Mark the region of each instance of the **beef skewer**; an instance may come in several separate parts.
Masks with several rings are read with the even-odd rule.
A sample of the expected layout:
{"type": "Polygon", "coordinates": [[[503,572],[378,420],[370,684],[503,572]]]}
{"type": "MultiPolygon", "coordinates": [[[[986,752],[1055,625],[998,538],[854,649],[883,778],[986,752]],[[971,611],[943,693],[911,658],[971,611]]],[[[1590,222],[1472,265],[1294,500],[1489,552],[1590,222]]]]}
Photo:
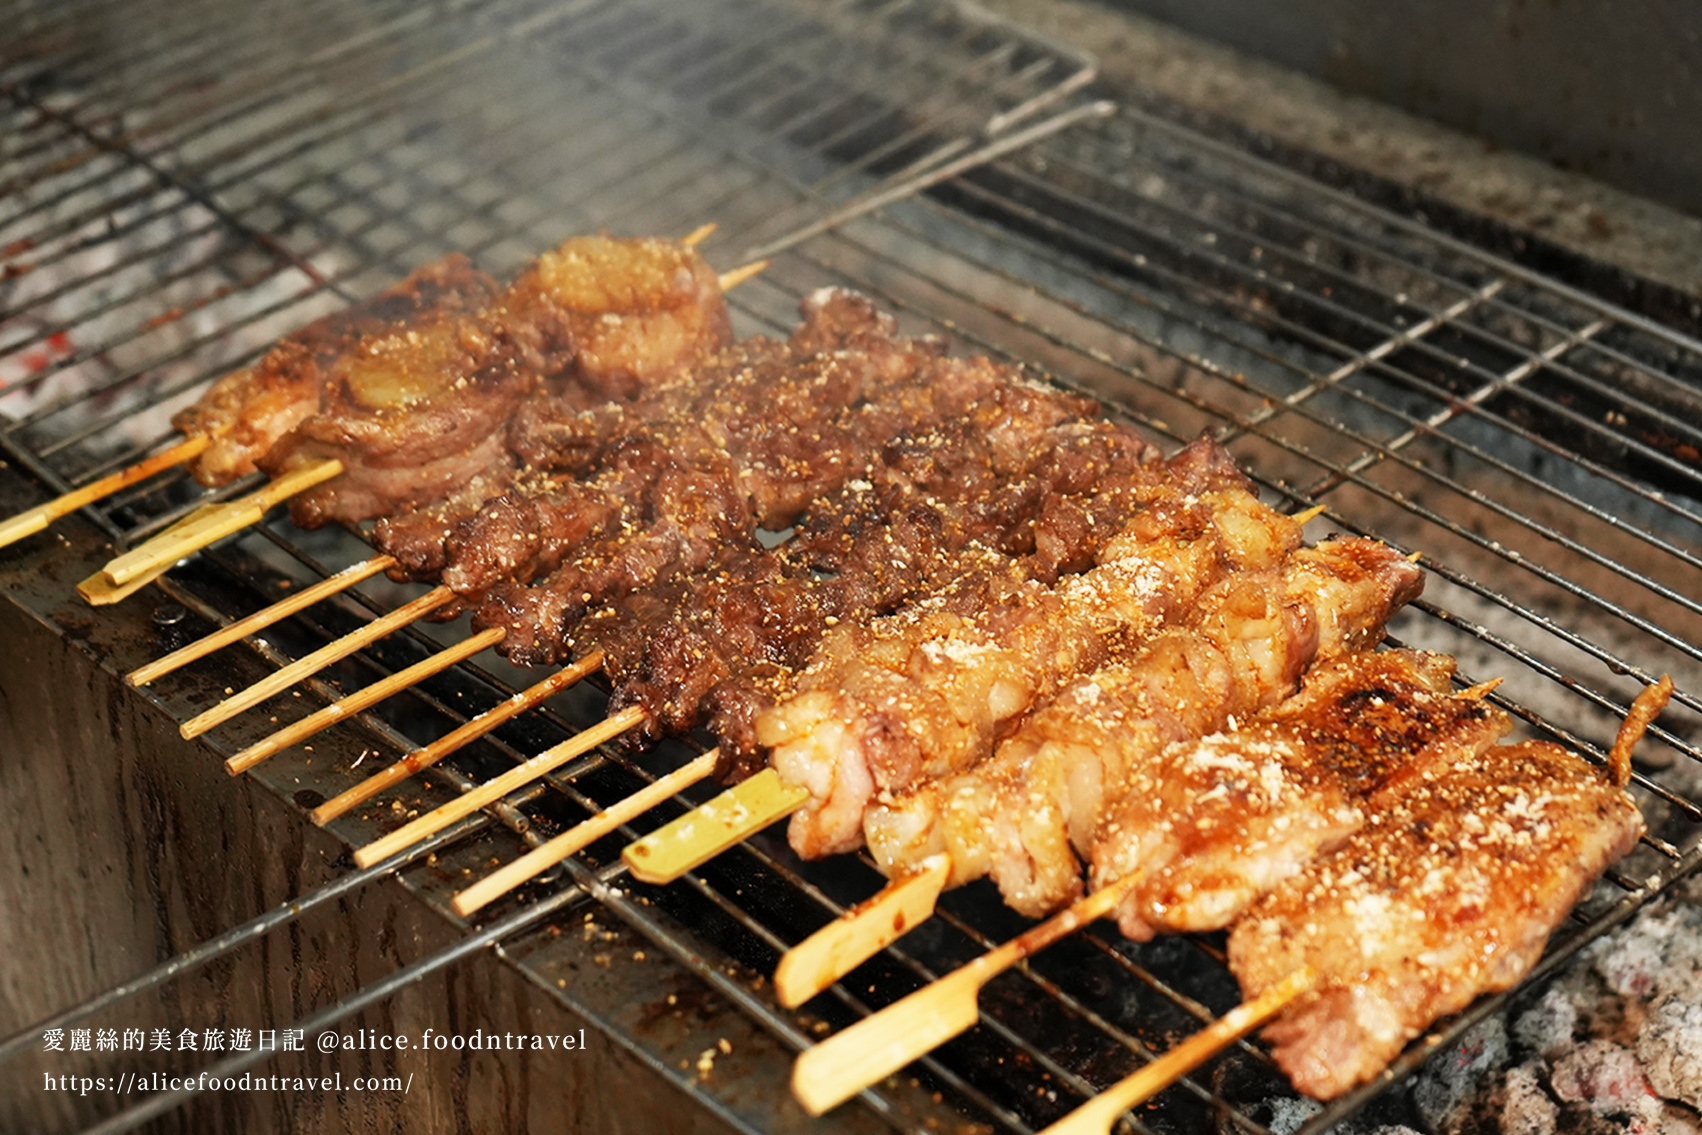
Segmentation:
{"type": "MultiPolygon", "coordinates": [[[[561,483],[546,530],[562,537],[551,553],[560,555],[611,524],[635,525],[652,508],[662,513],[649,529],[613,533],[606,542],[624,562],[602,578],[602,591],[637,585],[670,564],[657,552],[670,553],[686,567],[725,539],[753,540],[758,522],[786,524],[816,488],[830,488],[856,471],[857,447],[868,448],[861,430],[889,428],[899,412],[862,399],[889,392],[939,355],[937,344],[898,339],[890,321],[851,293],[824,290],[806,303],[806,322],[791,341],[749,340],[692,369],[689,380],[666,385],[666,395],[634,404],[649,415],[666,405],[671,413],[612,443],[611,468],[593,482],[561,483]],[[790,429],[778,429],[764,413],[785,398],[794,414],[790,429]],[[837,446],[832,460],[812,464],[802,459],[821,441],[837,446]],[[671,441],[685,441],[691,449],[690,462],[667,453],[671,441]],[[734,456],[717,444],[716,431],[739,443],[734,456]],[[760,508],[755,516],[741,498],[753,498],[760,508]],[[835,424],[849,418],[853,430],[835,424]]],[[[467,555],[444,568],[443,583],[415,603],[433,611],[527,568],[511,554],[516,547],[532,547],[511,524],[504,534],[481,529],[483,520],[527,503],[536,519],[537,501],[510,492],[464,525],[481,538],[463,545],[467,555]]],[[[558,661],[567,652],[560,621],[599,596],[582,572],[566,596],[536,588],[551,606],[539,612],[531,588],[517,599],[509,593],[503,604],[525,610],[475,619],[475,630],[501,624],[508,630],[501,647],[513,660],[534,664],[558,661]]],[[[913,413],[953,415],[987,391],[1000,377],[990,363],[952,365],[930,373],[941,382],[910,400],[913,413]]],[[[195,720],[199,732],[261,701],[252,689],[235,695],[195,720]]],[[[332,643],[321,656],[328,661],[348,652],[332,643]]],[[[277,690],[268,679],[263,697],[277,690]]],[[[309,500],[314,516],[324,508],[309,500]]]]}
{"type": "MultiPolygon", "coordinates": [[[[580,347],[571,360],[577,382],[586,386],[593,378],[603,394],[613,397],[638,381],[654,381],[680,361],[727,337],[727,319],[721,286],[695,254],[660,241],[618,242],[603,238],[573,238],[543,257],[500,298],[501,317],[480,313],[482,322],[508,329],[537,368],[562,368],[564,344],[570,339],[580,347]],[[639,297],[644,297],[658,314],[636,319],[650,335],[662,329],[662,347],[642,348],[631,330],[615,335],[601,329],[608,321],[594,316],[620,310],[629,321],[639,309],[639,297]],[[609,294],[598,293],[599,275],[613,262],[625,272],[601,281],[609,294]],[[666,282],[669,275],[688,278],[689,286],[666,282]]],[[[412,350],[369,349],[361,384],[346,376],[320,380],[320,385],[385,391],[368,397],[392,405],[362,414],[343,414],[342,429],[351,436],[359,436],[347,419],[368,430],[387,428],[400,436],[390,440],[391,452],[401,452],[413,434],[463,407],[470,399],[444,379],[465,370],[465,363],[444,366],[443,350],[412,350]],[[437,373],[425,387],[451,388],[450,405],[422,408],[407,399],[409,376],[415,370],[437,373]]],[[[292,514],[301,525],[314,526],[331,516],[345,521],[358,518],[373,490],[354,477],[355,488],[329,498],[303,497],[292,504],[292,514]]],[[[320,480],[335,474],[331,464],[308,461],[261,492],[266,499],[247,519],[231,516],[232,506],[223,506],[217,534],[204,530],[207,541],[250,524],[288,493],[280,488],[305,474],[320,480]]],[[[198,716],[184,736],[198,735],[278,691],[276,675],[198,716]]],[[[294,679],[302,678],[375,638],[368,627],[345,641],[329,644],[289,673],[294,679]]],[[[149,680],[234,640],[228,628],[146,669],[149,680]]],[[[486,405],[472,434],[478,453],[457,460],[481,460],[506,404],[499,395],[495,413],[486,405]]],[[[243,622],[247,634],[307,605],[297,595],[243,622]]],[[[287,434],[254,460],[292,463],[291,449],[306,432],[305,428],[287,434]]],[[[334,577],[346,588],[371,574],[370,566],[397,567],[395,558],[383,554],[334,577]]],[[[416,615],[444,607],[454,595],[440,587],[407,608],[416,615]]],[[[149,552],[154,572],[179,557],[180,550],[174,545],[149,552]]],[[[236,413],[245,403],[237,394],[214,395],[202,400],[236,413]]],[[[437,313],[456,335],[472,334],[455,313],[437,313]]],[[[336,415],[323,412],[309,419],[323,439],[336,415]]],[[[755,274],[749,265],[723,278],[729,288],[755,274]]],[[[316,600],[342,589],[327,581],[309,590],[316,600]]],[[[409,326],[390,337],[410,338],[418,329],[409,326]]],[[[251,751],[244,753],[244,768],[262,758],[251,751]]],[[[457,647],[441,655],[436,668],[446,666],[457,647]]],[[[554,391],[534,393],[535,402],[557,397],[554,391]]],[[[423,289],[404,284],[401,290],[414,297],[423,289]]],[[[238,434],[239,413],[226,428],[238,434]]],[[[408,622],[389,617],[388,630],[408,622]]],[[[250,457],[262,442],[253,442],[244,452],[250,457]]],[[[416,492],[444,491],[416,486],[416,492]]],[[[327,363],[329,374],[341,373],[327,363]]]]}
{"type": "Polygon", "coordinates": [[[1485,687],[1456,695],[1449,692],[1453,660],[1403,651],[1384,654],[1353,653],[1319,664],[1300,692],[1257,717],[1244,728],[1168,747],[1150,757],[1129,781],[1129,798],[1158,793],[1143,855],[1127,851],[1117,862],[1127,873],[1101,876],[1098,889],[1017,938],[845,1030],[802,1056],[794,1073],[794,1091],[816,1115],[975,1024],[978,992],[992,978],[1068,934],[1121,908],[1145,911],[1149,896],[1186,891],[1185,877],[1213,882],[1226,875],[1233,899],[1219,898],[1198,930],[1227,924],[1235,910],[1362,826],[1387,794],[1486,749],[1511,726],[1505,715],[1481,702],[1485,687]]]}
{"type": "Polygon", "coordinates": [[[1461,1009],[1482,993],[1510,988],[1530,972],[1553,929],[1603,872],[1637,843],[1643,819],[1625,791],[1632,748],[1671,694],[1666,676],[1637,695],[1618,734],[1606,769],[1596,769],[1555,744],[1532,742],[1492,748],[1483,761],[1413,785],[1354,837],[1267,896],[1244,917],[1231,934],[1231,964],[1251,1001],[1045,1130],[1044,1135],[1108,1132],[1112,1122],[1278,1012],[1290,1011],[1265,1033],[1277,1044],[1276,1058],[1302,1091],[1324,1099],[1372,1076],[1436,1018],[1461,1009]],[[1385,911],[1375,935],[1353,927],[1348,911],[1370,903],[1385,911]]]}

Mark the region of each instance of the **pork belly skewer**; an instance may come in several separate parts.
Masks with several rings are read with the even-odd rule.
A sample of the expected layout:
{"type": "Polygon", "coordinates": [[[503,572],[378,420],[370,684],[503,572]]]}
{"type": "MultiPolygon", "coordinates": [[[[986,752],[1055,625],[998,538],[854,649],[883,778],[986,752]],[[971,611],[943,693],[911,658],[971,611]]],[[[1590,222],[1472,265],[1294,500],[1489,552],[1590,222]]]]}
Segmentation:
{"type": "MultiPolygon", "coordinates": [[[[179,428],[213,439],[191,467],[198,479],[215,486],[260,469],[296,486],[291,515],[302,526],[362,520],[436,499],[482,472],[514,464],[506,449],[507,421],[550,375],[567,375],[542,393],[594,401],[628,396],[632,388],[730,340],[730,324],[715,276],[695,252],[670,241],[576,237],[545,253],[505,289],[457,254],[426,266],[375,299],[314,323],[284,340],[253,367],[229,375],[173,421],[179,428]],[[305,491],[335,476],[335,484],[305,491]]],[[[109,563],[105,573],[117,585],[240,528],[245,511],[227,513],[187,536],[153,540],[109,563]]],[[[261,514],[281,497],[274,489],[255,495],[261,514]]]]}
{"type": "Polygon", "coordinates": [[[1270,893],[1244,916],[1230,936],[1230,963],[1251,1001],[1046,1129],[1045,1135],[1106,1133],[1119,1114],[1138,1105],[1277,1013],[1288,1010],[1267,1032],[1279,1063],[1301,1091],[1326,1099],[1372,1077],[1437,1018],[1460,1010],[1481,994],[1515,986],[1538,960],[1553,929],[1607,869],[1633,847],[1643,831],[1642,817],[1626,792],[1632,748],[1671,695],[1671,680],[1665,677],[1635,698],[1604,769],[1591,766],[1556,744],[1532,742],[1492,748],[1480,759],[1403,786],[1386,809],[1346,842],[1270,893]],[[1375,908],[1373,922],[1357,916],[1375,908]]]}
{"type": "Polygon", "coordinates": [[[1380,637],[1385,619],[1415,594],[1423,579],[1413,565],[1372,540],[1337,540],[1295,552],[1276,567],[1231,573],[1219,579],[1196,600],[1193,625],[1164,630],[1123,661],[1081,678],[1022,722],[991,758],[877,800],[864,810],[863,826],[869,849],[899,895],[877,895],[871,906],[902,905],[904,924],[883,931],[869,914],[831,924],[782,960],[776,989],[788,1004],[805,1000],[927,916],[940,889],[992,873],[1012,907],[1031,916],[1042,915],[1079,895],[1079,868],[1062,821],[1074,808],[1078,827],[1092,833],[1085,786],[1107,793],[1169,743],[1200,737],[1285,696],[1312,660],[1359,648],[1380,637]]]}
{"type": "Polygon", "coordinates": [[[1143,762],[1127,783],[1129,799],[1146,794],[1154,823],[1139,851],[1124,850],[1125,875],[1105,877],[1104,886],[1025,934],[847,1029],[799,1058],[793,1086],[808,1109],[817,1114],[976,1023],[978,991],[992,978],[1075,930],[1122,907],[1145,911],[1152,896],[1186,892],[1186,880],[1203,881],[1216,898],[1203,913],[1197,900],[1191,929],[1219,928],[1267,888],[1300,870],[1319,850],[1338,845],[1374,813],[1387,793],[1488,748],[1511,727],[1506,715],[1481,702],[1487,687],[1451,694],[1452,659],[1401,650],[1384,654],[1355,652],[1318,664],[1299,693],[1261,714],[1244,728],[1166,747],[1143,762]]]}

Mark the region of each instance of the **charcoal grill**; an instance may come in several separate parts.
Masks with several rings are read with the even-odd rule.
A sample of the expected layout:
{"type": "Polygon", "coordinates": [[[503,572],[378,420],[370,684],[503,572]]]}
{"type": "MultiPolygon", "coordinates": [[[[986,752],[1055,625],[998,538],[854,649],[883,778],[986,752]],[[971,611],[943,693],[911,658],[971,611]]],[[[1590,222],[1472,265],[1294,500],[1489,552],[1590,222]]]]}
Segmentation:
{"type": "MultiPolygon", "coordinates": [[[[1679,679],[1673,707],[1642,749],[1634,784],[1652,833],[1558,934],[1535,982],[1695,868],[1702,803],[1695,743],[1702,591],[1702,347],[1673,302],[1635,309],[1602,297],[1596,271],[1452,236],[1415,215],[1423,202],[1336,187],[1304,159],[1197,121],[1173,105],[1094,86],[1091,59],[968,6],[916,0],[382,4],[294,6],[232,22],[217,4],[12,6],[1,59],[0,266],[0,514],[97,477],[164,443],[170,413],[281,333],[456,249],[500,275],[574,230],[677,233],[717,221],[705,251],[722,268],[762,252],[774,266],[731,296],[739,332],[784,331],[800,297],[826,282],[852,286],[959,349],[1021,360],[1106,401],[1168,447],[1212,429],[1285,507],[1327,506],[1309,532],[1367,532],[1424,555],[1431,584],[1391,637],[1460,656],[1465,679],[1508,678],[1495,696],[1528,730],[1597,759],[1635,689],[1665,671],[1679,679]]],[[[784,1087],[793,1051],[1021,929],[984,886],[948,895],[937,918],[796,1014],[780,1010],[763,982],[779,952],[879,885],[864,859],[801,864],[771,831],[663,889],[625,878],[618,848],[681,810],[664,806],[466,925],[446,905],[464,882],[677,765],[694,745],[596,752],[394,861],[356,872],[345,851],[602,717],[595,683],[560,696],[323,834],[304,810],[533,680],[482,655],[231,782],[219,760],[329,697],[398,670],[465,632],[461,623],[409,628],[192,745],[175,728],[218,697],[408,598],[411,590],[371,583],[138,693],[116,675],[368,554],[357,533],[303,533],[276,519],[187,561],[126,605],[92,611],[72,595],[74,583],[205,499],[188,481],[161,477],[0,553],[7,831],[5,950],[1,1127],[222,1130],[570,1124],[596,1130],[813,1130],[784,1087]],[[52,1023],[108,1027],[488,1032],[590,1029],[582,1055],[40,1051],[52,1023]],[[415,1075],[405,1093],[45,1092],[43,1077],[164,1072],[415,1075]]],[[[1235,1003],[1216,938],[1130,944],[1097,927],[992,983],[973,1031],[820,1122],[823,1130],[1034,1130],[1235,1003]]],[[[1265,1130],[1285,1085],[1256,1044],[1241,1044],[1142,1111],[1143,1131],[1265,1130]]],[[[1384,1078],[1308,1119],[1309,1132],[1361,1111],[1402,1121],[1408,1074],[1508,998],[1490,998],[1415,1046],[1384,1078]]]]}

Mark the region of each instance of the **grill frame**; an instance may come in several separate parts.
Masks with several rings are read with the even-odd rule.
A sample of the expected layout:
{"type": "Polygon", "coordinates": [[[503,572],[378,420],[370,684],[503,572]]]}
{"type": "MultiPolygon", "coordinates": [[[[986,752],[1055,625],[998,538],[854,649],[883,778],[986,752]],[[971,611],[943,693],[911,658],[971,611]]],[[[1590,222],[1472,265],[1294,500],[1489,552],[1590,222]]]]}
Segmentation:
{"type": "MultiPolygon", "coordinates": [[[[1037,176],[1026,163],[1045,162],[1044,189],[1061,164],[1073,159],[1077,134],[1018,153],[987,174],[965,174],[951,181],[931,199],[892,205],[879,218],[847,222],[836,232],[803,244],[771,275],[753,285],[755,296],[735,299],[747,326],[782,327],[787,300],[825,278],[878,284],[880,297],[910,319],[946,319],[960,345],[1029,358],[1080,381],[1084,389],[1100,394],[1122,390],[1127,411],[1128,390],[1139,390],[1145,411],[1134,411],[1135,420],[1155,435],[1176,442],[1191,432],[1181,415],[1228,425],[1240,451],[1255,450],[1268,458],[1249,460],[1273,495],[1297,505],[1332,495],[1340,485],[1393,504],[1402,486],[1383,484],[1370,475],[1393,464],[1423,479],[1423,464],[1402,462],[1399,452],[1419,441],[1433,441],[1443,425],[1409,417],[1406,424],[1415,440],[1365,448],[1368,463],[1356,469],[1351,461],[1317,459],[1299,442],[1277,435],[1254,413],[1235,414],[1237,378],[1232,365],[1195,354],[1178,344],[1190,326],[1197,342],[1228,338],[1231,357],[1261,358],[1265,364],[1306,373],[1290,356],[1269,345],[1276,340],[1269,317],[1231,294],[1213,296],[1202,284],[1202,274],[1177,277],[1168,289],[1154,283],[1152,266],[1134,261],[1138,253],[1113,241],[1095,242],[1078,233],[1066,241],[1036,239],[1053,216],[1045,210],[1023,211],[1021,202],[1007,197],[988,206],[988,179],[1002,178],[1014,183],[1037,176]],[[1109,296],[1168,319],[1155,333],[1145,326],[1123,325],[1123,347],[1132,352],[1127,360],[1100,360],[1073,332],[1103,314],[1094,307],[1109,296]],[[1245,342],[1223,334],[1224,313],[1239,309],[1255,317],[1245,342]],[[1071,276],[1086,289],[1063,296],[1042,290],[1041,283],[1071,276]],[[1291,469],[1312,467],[1316,472],[1311,482],[1280,479],[1291,469]],[[916,270],[923,247],[946,269],[916,270]],[[1006,300],[1021,320],[1011,322],[995,305],[1006,300]],[[990,244],[995,254],[984,261],[976,257],[990,244]],[[1199,393],[1201,387],[1230,395],[1199,393]]],[[[598,894],[604,907],[645,931],[667,953],[791,1046],[802,1044],[807,1035],[746,987],[754,970],[734,968],[738,976],[729,976],[705,961],[701,943],[633,900],[598,889],[582,863],[571,863],[564,872],[576,885],[598,894]]],[[[1573,633],[1563,620],[1555,620],[1502,592],[1473,583],[1482,553],[1495,554],[1490,540],[1436,512],[1412,509],[1412,516],[1460,541],[1464,570],[1444,556],[1431,564],[1432,575],[1485,605],[1509,608],[1521,624],[1594,652],[1603,665],[1624,667],[1640,677],[1653,676],[1648,666],[1573,633]]],[[[1546,648],[1508,640],[1469,616],[1457,615],[1433,600],[1419,605],[1428,632],[1419,637],[1433,641],[1438,626],[1483,643],[1551,683],[1576,687],[1583,703],[1609,712],[1624,704],[1623,690],[1580,682],[1542,656],[1546,648]]],[[[867,879],[866,875],[847,879],[803,874],[771,840],[737,852],[736,858],[753,860],[760,870],[781,874],[819,904],[823,921],[867,879]]],[[[124,496],[99,514],[108,536],[134,540],[164,526],[191,507],[188,499],[169,500],[169,508],[156,508],[161,491],[154,487],[124,496]],[[150,515],[142,524],[115,523],[113,517],[130,518],[140,511],[150,515]]],[[[1158,990],[1171,1004],[1173,1023],[1207,1012],[1205,1005],[1179,984],[1175,988],[1146,970],[1141,952],[1116,949],[1101,935],[1090,935],[1083,946],[1134,981],[1158,990]]],[[[1551,970],[1608,926],[1627,918],[1656,891],[1621,873],[1615,878],[1627,898],[1596,903],[1587,914],[1589,921],[1551,952],[1543,967],[1551,970]]],[[[1284,181],[1288,173],[1154,115],[1137,116],[1126,110],[1122,121],[1135,120],[1152,132],[1172,131],[1210,157],[1249,165],[1253,182],[1284,181]]],[[[1438,243],[1445,253],[1478,260],[1529,285],[1533,273],[1415,225],[1388,210],[1364,210],[1359,223],[1375,223],[1438,243]]],[[[1009,925],[995,910],[948,905],[942,922],[967,942],[991,945],[1009,925]]],[[[1599,730],[1589,736],[1575,726],[1512,699],[1504,702],[1539,735],[1552,736],[1599,759],[1599,730]]],[[[646,767],[606,753],[574,763],[551,779],[551,790],[570,800],[578,793],[574,781],[606,764],[631,770],[646,767]]],[[[167,577],[165,591],[177,604],[204,616],[217,614],[199,580],[180,572],[178,578],[167,577]]],[[[1039,1060],[1039,1075],[1052,1075],[1067,1090],[1087,1092],[1110,1058],[1102,1051],[1087,1065],[1087,1074],[1039,1060]]],[[[1649,849],[1662,858],[1661,887],[1694,869],[1696,852],[1655,838],[1649,849]]],[[[260,538],[309,571],[318,570],[321,548],[303,545],[274,526],[260,538]]],[[[282,248],[282,260],[316,280],[314,290],[338,301],[351,296],[312,265],[312,252],[282,248]]],[[[1111,1042],[1134,1050],[1142,1038],[1079,1001],[1073,1008],[1068,999],[1058,1002],[1095,1024],[1111,1042]]],[[[188,716],[184,707],[208,701],[206,680],[196,680],[158,698],[156,704],[171,716],[188,716]]],[[[1374,370],[1424,336],[1394,327],[1386,349],[1375,342],[1356,351],[1374,370]]],[[[65,472],[32,451],[8,442],[10,454],[45,483],[68,484],[65,472]]],[[[533,822],[522,809],[535,801],[521,798],[503,818],[523,835],[496,834],[488,838],[520,844],[529,838],[533,822]]],[[[709,906],[726,910],[724,889],[707,880],[714,868],[682,884],[709,906]]],[[[1331,521],[1350,530],[1368,530],[1362,503],[1343,505],[1332,503],[1331,521]]],[[[1328,1120],[1352,1113],[1378,1085],[1327,1109],[1307,1127],[1319,1131],[1328,1120]]],[[[515,677],[472,666],[464,671],[491,692],[510,690],[515,677]]],[[[1399,422],[1401,415],[1380,404],[1381,388],[1348,400],[1376,417],[1399,422]]],[[[772,948],[782,943],[775,929],[741,913],[746,934],[772,948]]],[[[929,970],[900,944],[890,964],[914,978],[929,970]]],[[[1021,977],[1054,997],[1062,987],[1047,976],[1043,961],[1021,977]]],[[[1445,1039],[1459,1035],[1464,1023],[1498,1009],[1505,997],[1480,1004],[1445,1034],[1445,1039]]],[[[1693,514],[1646,494],[1643,502],[1655,510],[1682,513],[1675,520],[1687,528],[1696,524],[1693,514]]],[[[985,1014],[982,1029],[1008,1039],[1016,1033],[993,1013],[985,1014]]],[[[127,459],[117,455],[73,474],[84,481],[127,459]]],[[[1629,312],[1614,315],[1641,331],[1667,333],[1665,329],[1629,312]]],[[[302,770],[284,766],[276,781],[262,778],[283,799],[290,795],[283,782],[302,770]]],[[[1697,760],[1697,753],[1668,731],[1657,730],[1657,737],[1682,749],[1680,760],[1697,760]]],[[[451,790],[462,789],[471,781],[451,768],[438,773],[451,790]]],[[[529,746],[522,741],[502,743],[500,757],[521,759],[529,746]]],[[[212,212],[222,223],[242,225],[238,216],[214,200],[212,212]]],[[[1345,210],[1362,210],[1360,203],[1323,192],[1328,203],[1345,210]]],[[[226,555],[226,569],[246,555],[251,563],[266,564],[246,543],[240,556],[226,555]]],[[[542,715],[551,729],[572,729],[570,715],[542,715]]],[[[264,647],[254,665],[274,664],[286,654],[264,647]]],[[[1560,288],[1563,299],[1595,305],[1596,301],[1572,288],[1560,288]]],[[[1671,802],[1695,819],[1702,814],[1695,803],[1680,797],[1671,802]]],[[[995,1115],[1001,1111],[1020,1129],[1025,1120],[983,1097],[995,1115]]],[[[1114,149],[1121,139],[1113,132],[1102,139],[1097,131],[1090,142],[1114,149]]],[[[1484,412],[1467,398],[1454,414],[1475,417],[1484,412]]],[[[453,715],[452,696],[437,697],[434,712],[453,715]]],[[[949,1088],[957,1074],[937,1063],[931,1066],[949,1088]]],[[[38,596],[42,611],[64,609],[56,598],[38,596]]],[[[383,609],[387,596],[360,600],[368,611],[383,609]]],[[[387,739],[398,748],[408,747],[407,739],[392,728],[387,739]]],[[[1696,351],[1696,342],[1680,334],[1673,342],[1687,351],[1696,351]]],[[[1311,343],[1312,359],[1328,353],[1331,343],[1311,343]]],[[[1415,1052],[1404,1058],[1398,1069],[1410,1070],[1422,1056],[1415,1052]]],[[[1280,412],[1304,419],[1311,408],[1303,405],[1280,412]]],[[[842,988],[837,995],[853,1013],[859,1008],[842,988]]],[[[1542,582],[1567,584],[1565,574],[1551,572],[1542,582]]],[[[157,168],[153,173],[162,183],[175,184],[174,176],[157,168]]],[[[650,770],[671,763],[665,753],[651,759],[650,770]]],[[[1106,187],[1109,198],[1129,193],[1125,185],[1106,187]]],[[[1693,710],[1702,706],[1686,691],[1679,699],[1693,710]]],[[[890,1098],[880,1095],[876,1106],[895,1114],[890,1098]]],[[[1523,568],[1527,558],[1515,555],[1502,561],[1523,568]]],[[[1211,954],[1210,944],[1188,943],[1188,948],[1211,954]]],[[[1449,489],[1475,504],[1468,482],[1464,491],[1449,489]]],[[[406,637],[420,644],[431,638],[415,631],[406,637]]],[[[1183,211],[1178,223],[1186,225],[1199,216],[1183,211]]],[[[1256,1048],[1241,1046],[1242,1055],[1256,1061],[1256,1048]]],[[[1180,1090],[1198,1095],[1206,1090],[1197,1083],[1180,1090]]],[[[809,927],[787,925],[784,930],[799,936],[809,927]]],[[[1663,644],[1678,650],[1690,645],[1680,639],[1663,644]]],[[[315,691],[326,696],[334,687],[319,682],[315,691]]],[[[1450,320],[1437,320],[1437,328],[1457,322],[1464,309],[1450,320]]],[[[1209,990],[1222,1007],[1220,982],[1209,990]]],[[[298,632],[311,639],[316,632],[311,625],[298,632]]],[[[897,986],[887,985],[881,996],[896,995],[897,986]]],[[[370,278],[373,267],[348,278],[370,278]]],[[[1328,422],[1308,421],[1310,428],[1323,429],[1328,422]]],[[[5,91],[15,99],[19,88],[9,84],[5,91]]],[[[474,768],[491,767],[488,754],[474,768]]],[[[1542,362],[1530,359],[1532,369],[1547,369],[1542,362]]],[[[1305,182],[1309,193],[1319,190],[1315,182],[1305,182]]],[[[1660,464],[1658,452],[1642,454],[1660,464]]],[[[1292,325],[1278,330],[1310,332],[1292,325]]],[[[735,960],[723,952],[721,965],[735,960]]],[[[1094,211],[1077,203],[1079,214],[1094,211]]],[[[1318,387],[1318,396],[1335,393],[1318,387]]],[[[220,553],[207,558],[218,565],[220,553]]],[[[1191,249],[1182,258],[1196,260],[1191,249]]],[[[1696,566],[1692,555],[1684,566],[1696,566]]]]}

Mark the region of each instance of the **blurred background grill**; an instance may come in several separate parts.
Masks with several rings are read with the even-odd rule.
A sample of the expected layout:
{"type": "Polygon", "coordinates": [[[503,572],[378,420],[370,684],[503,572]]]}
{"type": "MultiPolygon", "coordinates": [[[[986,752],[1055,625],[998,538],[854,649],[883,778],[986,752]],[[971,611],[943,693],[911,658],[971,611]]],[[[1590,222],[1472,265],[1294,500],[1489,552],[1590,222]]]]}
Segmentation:
{"type": "MultiPolygon", "coordinates": [[[[501,277],[572,232],[679,235],[714,220],[706,255],[722,270],[772,251],[774,266],[730,296],[739,333],[785,333],[801,297],[827,283],[868,291],[909,330],[946,334],[956,350],[1017,359],[1105,400],[1167,447],[1214,430],[1282,507],[1327,506],[1308,534],[1367,532],[1424,555],[1431,582],[1392,637],[1460,656],[1465,680],[1508,677],[1496,696],[1527,730],[1598,758],[1635,690],[1665,671],[1679,680],[1673,708],[1641,750],[1635,788],[1652,833],[1557,937],[1545,973],[1690,871],[1701,810],[1695,735],[1702,615],[1702,348],[1683,296],[1480,225],[1461,238],[1424,219],[1430,204],[1135,91],[1095,85],[1091,58],[970,6],[926,2],[327,4],[233,11],[223,4],[12,6],[0,58],[0,444],[0,514],[123,466],[170,435],[169,415],[283,333],[456,250],[501,277]]],[[[879,885],[862,858],[803,865],[769,832],[665,889],[625,880],[612,837],[467,926],[446,911],[463,883],[678,764],[690,743],[588,756],[391,869],[354,873],[342,852],[602,717],[596,684],[560,696],[323,834],[301,814],[348,783],[535,680],[482,655],[231,782],[218,761],[318,704],[465,636],[464,622],[410,628],[192,745],[177,740],[175,723],[414,593],[371,583],[136,694],[115,676],[369,553],[355,533],[300,533],[280,517],[187,562],[124,606],[91,611],[71,594],[77,580],[205,499],[190,481],[163,477],[0,553],[8,844],[0,1032],[21,1029],[173,957],[180,974],[90,1014],[88,1026],[369,1027],[383,1031],[591,1025],[595,1052],[552,1062],[510,1055],[279,1054],[276,1070],[416,1070],[427,1084],[395,1098],[198,1097],[157,1122],[181,1130],[580,1122],[588,1130],[790,1130],[808,1126],[785,1089],[792,1051],[1021,929],[985,884],[947,896],[940,916],[795,1015],[778,1010],[763,980],[780,951],[879,885]],[[305,895],[228,952],[193,953],[198,943],[305,895]]],[[[1041,1126],[1237,1000],[1216,938],[1129,944],[1101,926],[990,985],[977,1029],[823,1122],[825,1129],[1041,1126]]],[[[139,1102],[41,1092],[43,1073],[202,1068],[212,1053],[45,1053],[12,1051],[0,1126],[74,1129],[139,1102]]],[[[1287,1086],[1255,1045],[1243,1045],[1161,1099],[1141,1120],[1152,1130],[1262,1129],[1287,1086]]],[[[1404,1074],[1507,999],[1493,998],[1417,1047],[1384,1079],[1310,1118],[1314,1131],[1355,1112],[1412,1122],[1404,1074]]]]}

